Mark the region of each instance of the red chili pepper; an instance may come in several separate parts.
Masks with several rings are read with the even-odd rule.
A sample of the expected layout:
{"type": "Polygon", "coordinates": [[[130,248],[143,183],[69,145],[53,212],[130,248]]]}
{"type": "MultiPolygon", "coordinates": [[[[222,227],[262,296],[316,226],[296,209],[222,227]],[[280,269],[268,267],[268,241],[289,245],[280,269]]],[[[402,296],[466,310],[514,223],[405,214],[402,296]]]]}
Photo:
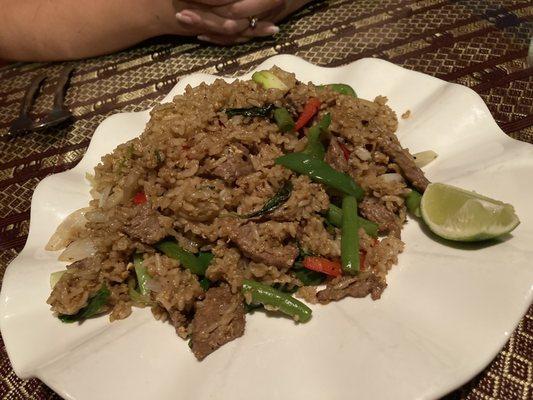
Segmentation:
{"type": "Polygon", "coordinates": [[[136,193],[134,197],[133,196],[133,201],[136,205],[140,205],[145,203],[147,202],[147,198],[145,193],[141,191],[141,192],[136,193]]]}
{"type": "Polygon", "coordinates": [[[347,147],[342,143],[339,140],[338,142],[339,146],[341,149],[343,153],[345,160],[348,161],[351,153],[347,147]]]}
{"type": "Polygon", "coordinates": [[[307,102],[295,125],[294,130],[297,131],[303,128],[317,113],[320,107],[321,103],[319,99],[312,97],[307,102]]]}
{"type": "Polygon", "coordinates": [[[342,271],[340,262],[336,261],[331,261],[327,259],[320,257],[305,257],[303,261],[303,266],[307,269],[319,272],[332,276],[337,277],[341,275],[342,271]]]}

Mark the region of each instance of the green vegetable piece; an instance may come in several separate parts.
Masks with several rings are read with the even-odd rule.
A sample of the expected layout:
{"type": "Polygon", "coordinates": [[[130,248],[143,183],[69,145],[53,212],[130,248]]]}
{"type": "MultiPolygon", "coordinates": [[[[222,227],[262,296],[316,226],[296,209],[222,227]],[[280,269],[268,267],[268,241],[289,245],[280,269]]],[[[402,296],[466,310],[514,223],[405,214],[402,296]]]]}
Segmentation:
{"type": "Polygon", "coordinates": [[[341,265],[344,272],[348,274],[354,275],[358,273],[360,268],[359,249],[359,233],[358,235],[359,225],[357,215],[357,201],[355,197],[351,196],[344,196],[342,203],[342,210],[343,214],[342,223],[341,252],[341,265]]]}
{"type": "Polygon", "coordinates": [[[161,165],[164,161],[165,157],[163,153],[160,150],[156,149],[155,152],[155,156],[157,164],[157,165],[161,165]]]}
{"type": "Polygon", "coordinates": [[[240,108],[226,109],[225,112],[228,116],[228,117],[232,117],[237,115],[241,115],[247,117],[266,117],[270,118],[275,108],[276,107],[272,104],[264,107],[260,107],[240,108]]]}
{"type": "Polygon", "coordinates": [[[214,257],[214,256],[212,253],[208,252],[199,252],[197,258],[203,267],[207,268],[211,262],[214,257]]]}
{"type": "Polygon", "coordinates": [[[283,313],[288,315],[295,319],[296,321],[304,323],[310,320],[313,311],[303,303],[297,300],[289,294],[277,290],[272,287],[253,280],[245,280],[243,282],[243,286],[242,290],[244,294],[251,293],[253,303],[260,303],[266,306],[274,307],[283,313]]]}
{"type": "Polygon", "coordinates": [[[302,268],[300,269],[295,269],[294,272],[295,277],[301,281],[303,285],[308,286],[314,286],[322,284],[326,279],[326,275],[320,272],[302,268]]]}
{"type": "Polygon", "coordinates": [[[312,180],[326,185],[332,188],[340,191],[348,195],[352,195],[358,200],[362,199],[364,192],[362,188],[348,175],[337,171],[323,161],[302,153],[292,153],[279,157],[275,161],[276,164],[285,166],[295,172],[309,176],[312,180]]]}
{"type": "Polygon", "coordinates": [[[101,288],[89,301],[87,305],[78,311],[76,314],[72,315],[60,314],[58,317],[62,322],[67,323],[71,323],[84,320],[93,317],[101,312],[103,306],[105,306],[109,298],[111,293],[104,283],[101,288]]]}
{"type": "Polygon", "coordinates": [[[321,141],[322,133],[326,132],[331,122],[331,116],[328,112],[319,122],[319,123],[311,127],[308,132],[307,137],[308,141],[306,147],[302,153],[307,154],[319,160],[323,160],[326,152],[324,146],[321,141]]]}
{"type": "Polygon", "coordinates": [[[406,200],[406,206],[409,212],[416,216],[417,217],[421,217],[420,203],[421,203],[422,196],[418,191],[414,190],[413,190],[407,195],[406,200]]]}
{"type": "Polygon", "coordinates": [[[201,279],[200,279],[199,283],[203,290],[206,291],[209,289],[212,283],[208,278],[204,277],[201,279]]]}
{"type": "Polygon", "coordinates": [[[285,91],[289,89],[286,84],[282,81],[275,75],[272,72],[264,70],[266,71],[261,71],[255,72],[252,76],[252,80],[257,83],[261,85],[266,89],[277,89],[285,91]]]}
{"type": "Polygon", "coordinates": [[[147,283],[151,278],[147,271],[147,268],[143,266],[143,255],[137,252],[134,256],[134,267],[137,279],[139,290],[141,296],[148,296],[150,292],[147,286],[147,283]]]}
{"type": "MultiPolygon", "coordinates": [[[[338,228],[342,228],[342,218],[343,214],[342,209],[332,204],[331,203],[327,212],[326,217],[327,221],[338,228]]],[[[378,237],[378,226],[377,224],[362,217],[358,216],[358,220],[360,227],[362,227],[369,236],[374,237],[378,237]]]]}
{"type": "Polygon", "coordinates": [[[155,246],[155,247],[169,257],[180,261],[183,266],[189,269],[192,273],[200,276],[204,276],[208,266],[214,256],[210,253],[201,253],[197,256],[192,253],[181,248],[176,242],[169,240],[164,240],[155,246]]]}
{"type": "Polygon", "coordinates": [[[272,198],[268,200],[260,210],[243,215],[239,215],[239,217],[244,218],[252,218],[264,215],[273,211],[278,208],[288,200],[292,194],[293,186],[291,181],[286,181],[282,187],[272,198]]]}
{"type": "Polygon", "coordinates": [[[292,117],[289,112],[286,108],[276,108],[274,111],[274,119],[280,131],[285,133],[294,130],[295,123],[292,117]]]}
{"type": "Polygon", "coordinates": [[[354,89],[350,86],[346,84],[337,83],[335,84],[326,85],[329,87],[334,91],[338,93],[356,98],[357,98],[357,95],[354,89]]]}
{"type": "Polygon", "coordinates": [[[142,296],[136,289],[135,291],[136,282],[134,278],[130,277],[128,281],[128,293],[132,301],[138,304],[143,304],[147,306],[152,306],[155,304],[151,300],[149,296],[149,294],[142,296]]]}

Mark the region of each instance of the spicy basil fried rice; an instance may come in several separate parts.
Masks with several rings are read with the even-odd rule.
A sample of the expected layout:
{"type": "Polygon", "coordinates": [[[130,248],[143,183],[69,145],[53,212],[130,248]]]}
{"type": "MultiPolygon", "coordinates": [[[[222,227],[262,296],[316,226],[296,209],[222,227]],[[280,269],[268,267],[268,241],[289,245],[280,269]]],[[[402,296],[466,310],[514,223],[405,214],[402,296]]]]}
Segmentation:
{"type": "Polygon", "coordinates": [[[399,236],[406,219],[406,198],[413,188],[422,192],[428,183],[408,152],[400,146],[395,134],[399,122],[383,96],[370,101],[343,92],[334,86],[317,86],[296,81],[295,75],[274,67],[269,73],[281,83],[276,88],[251,80],[228,83],[220,78],[210,85],[202,84],[153,109],[143,134],[105,155],[89,177],[92,198],[87,208],[75,212],[59,227],[46,248],[52,251],[67,247],[59,259],[70,263],[53,288],[47,303],[63,322],[73,322],[108,312],[111,321],[127,318],[135,307],[150,307],[155,319],[171,323],[180,337],[188,340],[198,360],[244,333],[246,313],[261,304],[268,312],[283,312],[301,323],[309,319],[310,311],[302,301],[325,304],[348,296],[380,298],[386,286],[386,275],[404,246],[399,236]],[[349,230],[352,219],[356,237],[353,243],[342,243],[343,230],[349,230]],[[296,153],[302,163],[297,168],[282,157],[296,153]],[[341,186],[346,178],[361,190],[360,195],[341,186]],[[349,219],[346,197],[353,198],[356,208],[349,219]],[[313,171],[300,169],[307,163],[320,167],[313,171]],[[316,176],[321,167],[327,178],[316,176]],[[294,130],[293,121],[305,127],[294,130]],[[338,179],[337,186],[325,178],[338,179]]]}

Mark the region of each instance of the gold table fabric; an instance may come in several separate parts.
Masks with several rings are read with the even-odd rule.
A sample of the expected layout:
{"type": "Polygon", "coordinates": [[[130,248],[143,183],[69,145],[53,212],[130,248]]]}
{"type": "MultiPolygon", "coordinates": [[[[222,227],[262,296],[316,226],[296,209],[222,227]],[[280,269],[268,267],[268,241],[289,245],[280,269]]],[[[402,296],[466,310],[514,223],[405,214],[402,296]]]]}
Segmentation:
{"type": "MultiPolygon", "coordinates": [[[[184,76],[195,71],[225,75],[242,74],[270,56],[285,53],[294,54],[321,66],[339,66],[364,57],[378,57],[408,68],[468,86],[480,94],[502,129],[511,137],[533,144],[533,64],[528,64],[528,49],[533,32],[533,5],[532,1],[430,0],[419,1],[405,0],[332,0],[314,2],[284,22],[280,33],[276,37],[227,48],[211,46],[187,38],[157,38],[120,53],[69,63],[76,67],[65,99],[76,118],[71,125],[17,137],[5,137],[10,123],[17,115],[24,92],[32,78],[45,71],[49,77],[34,108],[35,115],[41,115],[52,106],[52,90],[55,78],[66,63],[17,64],[0,67],[0,283],[9,262],[22,250],[28,234],[31,196],[36,186],[45,176],[71,168],[80,161],[95,129],[109,115],[125,111],[138,111],[152,107],[184,76]]],[[[463,387],[445,397],[446,400],[464,399],[527,400],[533,398],[533,306],[521,321],[507,344],[487,368],[463,387]]],[[[59,399],[58,395],[36,379],[22,381],[14,375],[0,336],[0,398],[8,400],[33,399],[59,399]]]]}

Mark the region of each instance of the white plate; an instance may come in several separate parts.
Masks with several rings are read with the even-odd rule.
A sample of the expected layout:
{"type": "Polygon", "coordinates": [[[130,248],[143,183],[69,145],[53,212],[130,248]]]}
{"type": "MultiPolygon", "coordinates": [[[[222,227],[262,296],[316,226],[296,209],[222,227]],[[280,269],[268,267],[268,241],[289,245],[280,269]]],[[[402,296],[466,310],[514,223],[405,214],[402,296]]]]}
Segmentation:
{"type": "MultiPolygon", "coordinates": [[[[398,133],[403,145],[415,152],[432,148],[440,157],[425,169],[430,180],[461,186],[513,204],[522,222],[510,239],[496,245],[447,246],[427,236],[416,221],[409,221],[402,234],[407,247],[388,277],[389,286],[380,301],[349,299],[323,307],[315,305],[312,321],[297,326],[286,318],[270,318],[260,313],[248,316],[245,336],[220,348],[201,363],[194,358],[185,341],[178,338],[170,325],[155,321],[148,310],[135,310],[131,318],[110,324],[106,317],[87,321],[80,326],[63,324],[53,316],[45,302],[49,292],[49,273],[63,268],[54,255],[42,249],[57,225],[68,213],[87,204],[90,195],[83,175],[97,164],[101,156],[113,150],[117,145],[141,133],[149,117],[148,112],[117,114],[105,120],[97,129],[85,156],[75,169],[43,179],[35,191],[32,204],[30,232],[26,246],[6,271],[0,301],[0,326],[14,370],[21,378],[38,377],[67,399],[294,399],[434,399],[470,380],[497,354],[530,304],[533,291],[532,209],[533,146],[510,139],[499,129],[481,98],[469,88],[452,84],[375,59],[363,59],[346,66],[330,69],[314,66],[298,58],[284,55],[266,60],[258,69],[274,66],[295,72],[300,80],[318,83],[344,82],[351,84],[362,98],[372,99],[379,94],[386,95],[398,115],[409,109],[412,117],[401,121],[398,133]]],[[[182,79],[164,101],[183,91],[185,86],[214,81],[215,76],[195,74],[182,79]]]]}

